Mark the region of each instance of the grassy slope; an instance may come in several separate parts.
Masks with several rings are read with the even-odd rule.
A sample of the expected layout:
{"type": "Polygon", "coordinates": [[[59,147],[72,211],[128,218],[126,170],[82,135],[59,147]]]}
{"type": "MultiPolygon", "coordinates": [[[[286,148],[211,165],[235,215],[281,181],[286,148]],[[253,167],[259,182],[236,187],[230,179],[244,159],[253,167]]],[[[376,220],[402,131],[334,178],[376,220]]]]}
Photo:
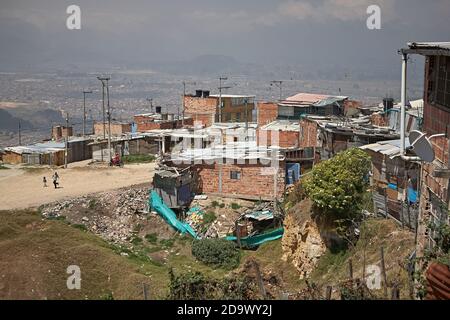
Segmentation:
{"type": "MultiPolygon", "coordinates": [[[[127,258],[119,255],[120,251],[94,235],[68,225],[62,221],[42,220],[36,212],[28,211],[12,212],[0,211],[0,299],[100,299],[111,293],[115,299],[142,299],[142,283],[148,283],[150,298],[165,298],[168,288],[168,270],[172,267],[176,274],[191,271],[200,271],[208,275],[220,278],[229,272],[219,269],[215,270],[196,261],[191,254],[190,239],[178,236],[172,245],[162,247],[159,239],[157,244],[151,244],[144,240],[135,246],[136,251],[148,254],[154,260],[142,259],[143,255],[132,255],[127,258]],[[81,290],[68,290],[66,286],[66,267],[72,264],[80,265],[82,281],[81,290]],[[167,258],[158,259],[161,254],[167,258]]],[[[352,257],[355,276],[361,276],[364,239],[368,239],[366,253],[367,264],[379,264],[379,248],[384,245],[388,279],[400,279],[403,285],[402,292],[406,294],[406,274],[398,265],[413,248],[413,237],[410,232],[399,229],[392,221],[372,219],[366,222],[361,235],[362,239],[353,250],[342,253],[334,253],[328,252],[320,259],[318,267],[309,280],[319,284],[332,285],[346,279],[348,272],[348,259],[352,257]]],[[[243,251],[241,266],[250,256],[259,262],[261,270],[273,270],[281,279],[285,290],[294,293],[305,287],[305,282],[299,279],[298,274],[291,263],[282,261],[281,241],[277,240],[263,245],[254,251],[243,251]]]]}
{"type": "Polygon", "coordinates": [[[142,299],[142,283],[148,283],[152,297],[158,297],[166,294],[159,288],[166,288],[168,277],[166,269],[149,264],[143,264],[131,259],[124,258],[113,251],[110,245],[93,235],[70,226],[60,221],[54,221],[42,220],[37,213],[23,211],[19,212],[1,211],[0,216],[0,299],[99,299],[112,293],[114,298],[124,299],[128,298],[137,299],[142,299]],[[68,290],[66,286],[66,268],[71,264],[78,265],[81,269],[81,290],[68,290]],[[153,275],[148,278],[145,274],[153,275]]]}
{"type": "MultiPolygon", "coordinates": [[[[387,219],[369,219],[362,224],[360,239],[354,248],[346,251],[337,252],[333,253],[328,250],[320,259],[317,267],[311,276],[310,280],[318,284],[335,286],[339,282],[348,279],[349,270],[349,259],[352,259],[354,277],[362,278],[364,255],[365,250],[366,266],[370,264],[381,266],[381,246],[384,250],[385,261],[388,283],[399,280],[402,298],[407,298],[408,290],[408,277],[406,272],[401,266],[414,249],[414,234],[406,230],[402,230],[394,221],[387,219]]],[[[382,297],[382,289],[374,292],[375,296],[382,297]]]]}
{"type": "Polygon", "coordinates": [[[151,245],[144,240],[141,244],[135,246],[135,255],[130,254],[128,258],[120,255],[121,249],[111,245],[94,235],[79,228],[58,220],[43,220],[35,211],[0,211],[0,299],[102,299],[111,293],[115,299],[143,299],[142,283],[148,284],[150,298],[163,299],[167,295],[169,282],[168,272],[171,267],[177,273],[182,273],[190,270],[199,271],[211,276],[222,277],[228,272],[220,269],[215,270],[195,260],[191,253],[190,240],[180,237],[170,246],[151,245]],[[68,290],[66,286],[67,275],[66,268],[70,265],[78,265],[81,269],[81,290],[68,290]],[[162,261],[147,259],[145,252],[166,253],[167,259],[162,261]]]}

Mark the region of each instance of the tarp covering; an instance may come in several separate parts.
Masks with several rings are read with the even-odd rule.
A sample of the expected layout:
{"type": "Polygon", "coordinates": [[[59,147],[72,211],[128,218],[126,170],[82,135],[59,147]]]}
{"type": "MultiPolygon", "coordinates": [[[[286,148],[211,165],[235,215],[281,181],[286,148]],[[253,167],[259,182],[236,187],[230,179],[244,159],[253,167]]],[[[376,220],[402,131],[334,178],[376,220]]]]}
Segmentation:
{"type": "MultiPolygon", "coordinates": [[[[254,247],[262,244],[266,242],[275,240],[281,238],[284,232],[284,228],[279,228],[270,232],[253,236],[245,237],[241,237],[240,241],[243,246],[250,247],[254,247]]],[[[228,236],[227,235],[226,240],[233,241],[237,241],[237,237],[233,236],[228,236]]]]}
{"type": "Polygon", "coordinates": [[[260,221],[266,220],[270,220],[274,218],[273,214],[271,211],[265,210],[267,211],[257,211],[245,214],[245,217],[250,219],[254,219],[260,221]]]}
{"type": "MultiPolygon", "coordinates": [[[[150,193],[150,197],[149,201],[150,207],[154,210],[170,225],[176,230],[183,234],[188,233],[196,239],[200,239],[199,238],[194,229],[188,224],[184,223],[177,219],[176,214],[168,207],[165,204],[160,197],[153,189],[150,193]]],[[[242,245],[249,247],[254,247],[262,244],[266,242],[275,240],[281,238],[284,232],[284,228],[279,228],[272,231],[262,234],[246,237],[240,239],[242,245]]],[[[224,238],[229,241],[235,241],[238,239],[234,236],[228,236],[224,238]]],[[[197,212],[198,208],[192,208],[190,213],[197,212]]]]}
{"type": "Polygon", "coordinates": [[[150,207],[154,210],[169,224],[176,230],[183,234],[188,233],[193,237],[197,239],[198,237],[195,231],[189,224],[181,222],[177,218],[175,213],[168,207],[165,204],[160,197],[156,192],[152,190],[150,194],[150,207]]]}

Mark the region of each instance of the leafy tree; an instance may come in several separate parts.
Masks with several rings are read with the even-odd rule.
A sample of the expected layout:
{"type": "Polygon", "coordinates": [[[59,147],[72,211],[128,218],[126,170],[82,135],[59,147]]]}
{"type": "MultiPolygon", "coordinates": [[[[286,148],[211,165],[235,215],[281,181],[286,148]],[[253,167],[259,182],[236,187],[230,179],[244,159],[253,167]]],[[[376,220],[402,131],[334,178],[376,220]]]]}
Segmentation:
{"type": "Polygon", "coordinates": [[[349,218],[353,217],[359,213],[362,205],[364,194],[368,185],[368,175],[371,167],[371,163],[369,155],[356,147],[339,153],[335,157],[317,164],[303,180],[303,186],[307,195],[322,212],[336,214],[336,216],[343,218],[349,218]]]}

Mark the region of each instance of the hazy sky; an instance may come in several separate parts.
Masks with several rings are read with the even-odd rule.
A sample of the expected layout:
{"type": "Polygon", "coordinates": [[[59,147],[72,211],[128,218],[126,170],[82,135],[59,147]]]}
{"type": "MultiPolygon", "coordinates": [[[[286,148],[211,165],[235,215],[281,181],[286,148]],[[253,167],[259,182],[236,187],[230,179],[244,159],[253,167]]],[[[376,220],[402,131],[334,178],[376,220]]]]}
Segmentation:
{"type": "Polygon", "coordinates": [[[93,63],[128,64],[161,61],[188,60],[204,54],[219,54],[233,57],[240,61],[264,64],[293,64],[337,66],[352,66],[372,68],[389,68],[400,65],[400,58],[395,52],[409,41],[450,41],[450,0],[306,0],[302,1],[290,0],[167,0],[163,1],[125,0],[0,0],[0,69],[39,65],[93,63]],[[72,4],[81,6],[82,30],[68,30],[66,26],[66,7],[72,4]],[[382,30],[368,30],[366,26],[367,6],[376,3],[381,7],[382,30]]]}

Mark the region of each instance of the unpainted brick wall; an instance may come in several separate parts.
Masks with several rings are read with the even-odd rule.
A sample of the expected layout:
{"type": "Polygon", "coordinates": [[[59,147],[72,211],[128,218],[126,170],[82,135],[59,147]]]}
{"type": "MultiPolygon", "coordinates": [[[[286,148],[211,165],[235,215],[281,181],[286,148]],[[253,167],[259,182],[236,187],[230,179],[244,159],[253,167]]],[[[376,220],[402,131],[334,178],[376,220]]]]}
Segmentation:
{"type": "MultiPolygon", "coordinates": [[[[259,164],[230,164],[224,163],[222,166],[222,193],[231,195],[252,197],[256,198],[260,197],[265,198],[273,198],[274,194],[274,175],[264,171],[263,167],[271,171],[270,167],[259,164]],[[231,179],[231,171],[239,171],[241,175],[239,180],[231,179]]],[[[219,193],[219,171],[220,165],[216,163],[211,165],[205,164],[198,164],[194,166],[198,177],[198,192],[209,193],[219,193]]],[[[285,186],[285,162],[280,162],[277,177],[277,185],[276,189],[277,197],[282,197],[285,186]]]]}
{"type": "Polygon", "coordinates": [[[277,119],[278,115],[278,106],[276,103],[268,102],[258,102],[257,104],[258,126],[263,126],[277,119]]]}

